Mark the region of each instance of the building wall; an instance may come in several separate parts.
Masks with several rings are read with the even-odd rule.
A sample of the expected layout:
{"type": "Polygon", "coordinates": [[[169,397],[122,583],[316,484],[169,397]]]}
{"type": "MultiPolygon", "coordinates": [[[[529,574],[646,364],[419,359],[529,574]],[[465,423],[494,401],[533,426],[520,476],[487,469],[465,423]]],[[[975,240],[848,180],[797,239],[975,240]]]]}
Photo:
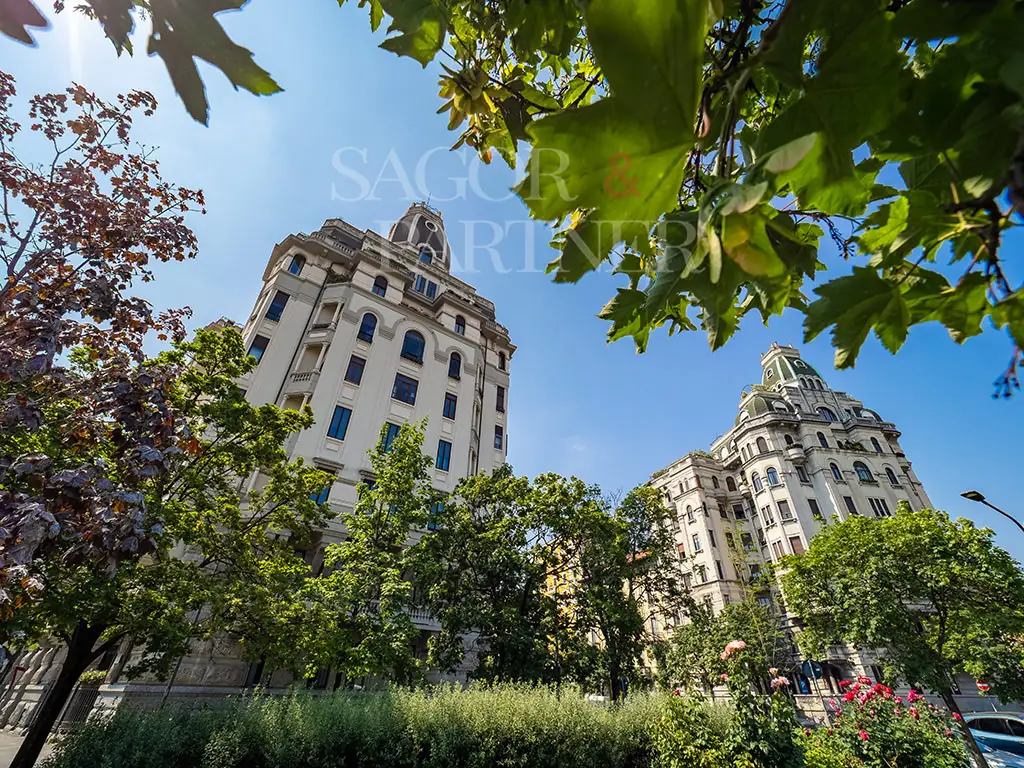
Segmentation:
{"type": "MultiPolygon", "coordinates": [[[[707,600],[717,609],[752,593],[765,603],[778,603],[766,585],[754,577],[768,564],[778,562],[781,556],[804,551],[825,520],[844,520],[854,513],[876,518],[895,513],[899,501],[906,501],[913,510],[932,506],[900,444],[898,428],[846,393],[832,390],[795,348],[775,344],[762,357],[762,382],[744,389],[733,426],[713,442],[709,451],[693,451],[652,476],[653,485],[664,491],[667,506],[675,512],[679,556],[690,569],[692,589],[696,598],[707,600]]],[[[861,658],[848,649],[837,649],[836,661],[869,674],[872,658],[861,658]]],[[[780,618],[789,626],[792,619],[783,613],[780,618]]],[[[673,626],[673,617],[667,617],[666,626],[673,626]]]]}

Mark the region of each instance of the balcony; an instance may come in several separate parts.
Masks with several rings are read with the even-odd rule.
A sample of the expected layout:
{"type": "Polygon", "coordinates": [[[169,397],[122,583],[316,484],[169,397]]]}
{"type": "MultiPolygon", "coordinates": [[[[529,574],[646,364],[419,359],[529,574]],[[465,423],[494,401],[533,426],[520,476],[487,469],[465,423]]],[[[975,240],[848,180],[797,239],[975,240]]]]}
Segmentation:
{"type": "Polygon", "coordinates": [[[284,395],[301,395],[312,394],[316,387],[320,375],[320,371],[298,371],[292,373],[289,378],[284,391],[284,395]]]}
{"type": "Polygon", "coordinates": [[[786,460],[794,462],[802,463],[807,459],[802,444],[796,443],[785,447],[784,456],[786,460]]]}

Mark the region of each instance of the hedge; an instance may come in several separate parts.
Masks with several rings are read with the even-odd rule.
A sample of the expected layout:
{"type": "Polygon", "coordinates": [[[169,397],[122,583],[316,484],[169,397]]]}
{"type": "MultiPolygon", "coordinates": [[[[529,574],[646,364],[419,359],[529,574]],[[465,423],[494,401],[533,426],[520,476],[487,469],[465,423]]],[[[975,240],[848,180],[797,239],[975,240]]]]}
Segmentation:
{"type": "Polygon", "coordinates": [[[63,738],[46,764],[49,768],[373,768],[653,768],[655,762],[651,735],[660,713],[659,698],[639,694],[616,708],[587,700],[576,690],[563,688],[559,695],[551,689],[510,686],[444,689],[421,691],[396,690],[380,693],[341,693],[324,696],[297,695],[283,698],[259,697],[235,700],[216,708],[147,710],[125,705],[108,717],[98,717],[63,738]]]}

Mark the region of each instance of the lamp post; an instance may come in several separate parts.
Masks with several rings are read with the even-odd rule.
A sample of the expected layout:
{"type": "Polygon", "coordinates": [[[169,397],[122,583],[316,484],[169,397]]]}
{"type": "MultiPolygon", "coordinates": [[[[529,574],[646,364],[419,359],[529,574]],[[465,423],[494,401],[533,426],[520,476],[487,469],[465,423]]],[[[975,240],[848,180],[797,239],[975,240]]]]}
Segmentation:
{"type": "Polygon", "coordinates": [[[1024,533],[1024,524],[1006,512],[987,501],[983,494],[976,490],[969,490],[959,494],[963,497],[969,500],[983,504],[999,513],[1011,521],[1024,533]]]}

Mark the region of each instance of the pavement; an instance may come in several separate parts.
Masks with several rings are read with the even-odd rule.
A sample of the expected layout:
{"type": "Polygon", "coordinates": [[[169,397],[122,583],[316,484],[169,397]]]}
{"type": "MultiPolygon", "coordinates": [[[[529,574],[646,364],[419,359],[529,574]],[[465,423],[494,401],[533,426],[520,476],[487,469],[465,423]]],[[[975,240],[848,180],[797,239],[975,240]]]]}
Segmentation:
{"type": "MultiPolygon", "coordinates": [[[[22,738],[14,732],[8,731],[0,731],[0,768],[8,768],[22,742],[22,738]]],[[[42,753],[41,757],[45,758],[52,750],[51,744],[47,744],[42,753]]]]}

